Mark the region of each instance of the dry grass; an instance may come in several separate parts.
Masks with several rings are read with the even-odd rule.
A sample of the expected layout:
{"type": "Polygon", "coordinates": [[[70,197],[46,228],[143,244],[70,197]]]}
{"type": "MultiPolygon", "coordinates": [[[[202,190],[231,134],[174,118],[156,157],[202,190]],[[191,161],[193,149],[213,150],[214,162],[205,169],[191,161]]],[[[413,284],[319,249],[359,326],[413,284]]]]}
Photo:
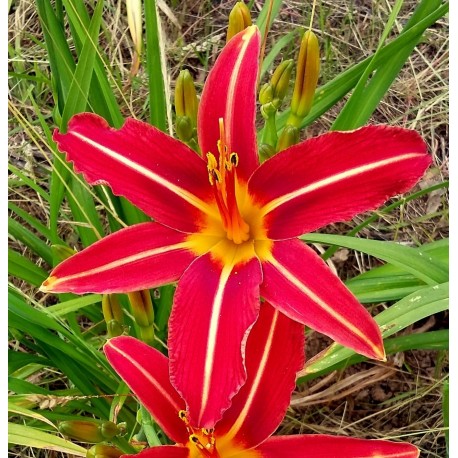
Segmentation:
{"type": "MultiPolygon", "coordinates": [[[[396,355],[385,365],[366,363],[313,382],[295,392],[292,407],[278,432],[342,434],[357,437],[411,440],[422,450],[422,458],[445,457],[445,443],[441,424],[442,381],[448,372],[448,356],[437,352],[414,351],[396,355]]],[[[426,141],[433,156],[434,166],[421,185],[431,185],[449,178],[448,131],[448,92],[449,44],[447,19],[443,19],[428,31],[372,117],[371,122],[398,125],[418,130],[426,141]]],[[[193,0],[182,2],[174,0],[161,13],[171,90],[181,68],[190,68],[200,88],[224,41],[227,16],[234,2],[193,0]]],[[[315,30],[320,39],[323,58],[320,84],[324,83],[373,52],[394,2],[386,0],[323,0],[318,3],[315,30]]],[[[382,216],[362,234],[374,239],[401,241],[411,245],[418,245],[448,236],[448,194],[441,190],[406,205],[397,212],[382,216]]],[[[103,51],[119,74],[120,90],[118,94],[123,114],[145,119],[147,83],[143,67],[133,81],[129,80],[132,47],[128,33],[123,2],[106,1],[105,24],[111,40],[106,41],[103,51]]],[[[34,40],[43,41],[33,0],[16,0],[9,16],[9,42],[14,51],[9,64],[12,71],[36,69],[37,74],[48,75],[46,51],[34,40]]],[[[45,188],[50,166],[43,155],[12,116],[10,127],[10,161],[45,188]]],[[[35,113],[28,94],[32,94],[44,116],[50,116],[53,109],[52,97],[47,84],[11,78],[9,96],[11,103],[39,134],[35,113]]],[[[309,2],[283,1],[281,13],[269,36],[268,48],[282,35],[297,27],[304,27],[309,21],[311,7],[309,2]]],[[[10,189],[10,200],[47,223],[48,210],[38,195],[28,187],[16,182],[10,189]]],[[[350,252],[334,260],[340,276],[345,279],[371,268],[378,262],[365,255],[350,252]]],[[[329,129],[342,104],[337,105],[302,133],[305,137],[315,135],[329,129]]],[[[313,333],[308,342],[308,356],[315,354],[327,344],[326,338],[313,333]]],[[[401,29],[418,2],[405,0],[397,28],[401,29]]],[[[432,329],[447,327],[447,316],[436,317],[434,323],[419,323],[432,329]]],[[[23,449],[13,456],[52,456],[30,449],[23,449]]],[[[283,58],[295,58],[297,44],[284,52],[283,58]]],[[[63,225],[67,241],[72,235],[71,227],[63,225]]],[[[259,9],[262,3],[255,1],[255,9],[259,9]]],[[[27,248],[18,248],[27,255],[27,248]]]]}

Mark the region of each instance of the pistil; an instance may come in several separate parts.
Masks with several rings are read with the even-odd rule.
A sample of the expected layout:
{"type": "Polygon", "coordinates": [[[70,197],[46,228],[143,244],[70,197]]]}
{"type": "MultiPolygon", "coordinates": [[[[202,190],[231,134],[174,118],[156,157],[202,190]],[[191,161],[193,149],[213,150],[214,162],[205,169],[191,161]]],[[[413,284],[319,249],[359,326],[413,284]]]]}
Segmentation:
{"type": "Polygon", "coordinates": [[[250,227],[244,220],[241,215],[237,204],[236,189],[237,179],[236,168],[238,164],[238,155],[234,152],[230,153],[226,143],[224,124],[223,119],[219,118],[220,138],[217,145],[219,154],[219,162],[211,152],[207,153],[207,168],[209,175],[209,180],[214,190],[215,200],[221,217],[222,223],[227,235],[227,238],[237,244],[241,244],[250,238],[250,227]]]}

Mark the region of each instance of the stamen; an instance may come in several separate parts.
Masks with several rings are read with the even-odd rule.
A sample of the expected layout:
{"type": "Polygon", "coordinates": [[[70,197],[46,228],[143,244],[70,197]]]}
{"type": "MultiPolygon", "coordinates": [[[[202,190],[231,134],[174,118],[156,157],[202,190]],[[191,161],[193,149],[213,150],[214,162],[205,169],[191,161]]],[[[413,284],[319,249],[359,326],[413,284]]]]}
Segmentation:
{"type": "Polygon", "coordinates": [[[207,167],[210,183],[214,188],[215,200],[221,217],[222,223],[227,235],[227,238],[237,244],[241,244],[250,238],[250,227],[243,219],[240,213],[237,202],[236,194],[237,176],[236,171],[239,161],[238,153],[230,152],[226,143],[226,139],[223,118],[219,118],[219,124],[220,138],[217,143],[219,155],[219,161],[211,152],[207,153],[207,167]]]}

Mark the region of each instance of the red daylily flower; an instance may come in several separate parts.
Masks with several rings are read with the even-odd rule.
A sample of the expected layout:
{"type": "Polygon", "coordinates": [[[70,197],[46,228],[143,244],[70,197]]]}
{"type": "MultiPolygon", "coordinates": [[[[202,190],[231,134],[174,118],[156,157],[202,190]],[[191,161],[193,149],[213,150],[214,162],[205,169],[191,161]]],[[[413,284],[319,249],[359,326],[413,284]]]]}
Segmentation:
{"type": "MultiPolygon", "coordinates": [[[[110,340],[104,348],[108,360],[165,432],[178,445],[153,447],[140,452],[138,458],[196,458],[200,457],[227,458],[293,458],[298,457],[341,458],[414,458],[418,457],[418,449],[409,443],[398,443],[382,440],[366,440],[326,435],[271,436],[285,415],[295,383],[297,371],[301,369],[304,362],[303,352],[304,338],[303,327],[265,302],[261,307],[259,317],[247,339],[246,350],[247,380],[238,393],[234,396],[232,405],[223,415],[222,419],[211,429],[194,427],[185,409],[185,403],[170,383],[167,358],[158,351],[132,337],[117,337],[110,340]]],[[[187,379],[191,389],[201,389],[199,378],[195,384],[195,374],[187,379]]]]}
{"type": "Polygon", "coordinates": [[[218,420],[246,378],[244,363],[244,344],[250,328],[257,318],[261,295],[287,316],[320,332],[368,357],[384,360],[383,342],[378,326],[367,311],[329,269],[319,256],[296,237],[334,222],[350,219],[358,213],[378,207],[391,196],[407,191],[417,182],[431,162],[424,143],[417,133],[406,129],[382,126],[370,126],[351,132],[334,132],[311,139],[287,149],[260,165],[256,145],[255,117],[260,37],[257,27],[252,26],[237,35],[226,45],[206,81],[198,112],[198,136],[203,158],[180,142],[144,122],[128,119],[120,130],[112,129],[97,115],[86,113],[72,117],[66,135],[55,131],[54,138],[59,148],[91,184],[108,184],[115,194],[124,196],[155,220],[132,226],[108,236],[58,265],[40,288],[46,292],[102,293],[125,292],[155,287],[179,280],[169,324],[169,348],[172,383],[187,402],[190,418],[195,425],[206,427],[218,420]],[[185,383],[190,374],[198,373],[202,389],[192,391],[185,383]]]}

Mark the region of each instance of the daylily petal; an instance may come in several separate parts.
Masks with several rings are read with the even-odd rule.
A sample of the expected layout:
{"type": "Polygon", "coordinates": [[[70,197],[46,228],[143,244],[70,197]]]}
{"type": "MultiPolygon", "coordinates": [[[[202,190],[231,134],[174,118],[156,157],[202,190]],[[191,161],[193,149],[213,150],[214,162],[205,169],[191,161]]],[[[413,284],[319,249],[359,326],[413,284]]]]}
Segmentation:
{"type": "Polygon", "coordinates": [[[256,26],[251,26],[233,37],[225,46],[209,74],[205,84],[199,106],[198,119],[198,138],[202,154],[212,153],[218,158],[217,143],[220,138],[219,119],[223,117],[226,135],[226,143],[230,153],[234,152],[238,154],[239,160],[237,171],[239,178],[246,182],[259,162],[257,153],[255,123],[256,107],[256,90],[258,74],[260,42],[260,35],[256,26]]]}
{"type": "Polygon", "coordinates": [[[192,252],[187,249],[186,235],[156,223],[146,222],[123,229],[104,238],[59,264],[51,273],[49,278],[42,284],[41,291],[85,293],[109,293],[134,291],[153,287],[172,282],[178,279],[195,256],[192,252]]]}
{"type": "Polygon", "coordinates": [[[295,387],[296,374],[304,365],[304,345],[305,341],[303,325],[292,320],[266,302],[261,305],[259,317],[248,336],[246,347],[246,359],[247,381],[233,399],[231,407],[224,413],[223,418],[217,425],[215,431],[217,435],[218,449],[224,457],[224,446],[231,448],[233,444],[241,444],[247,449],[254,447],[263,441],[273,433],[282,420],[290,403],[290,396],[295,387]]]}
{"type": "Polygon", "coordinates": [[[338,277],[333,274],[321,258],[310,248],[298,240],[294,239],[275,243],[271,258],[263,263],[264,282],[261,287],[261,295],[289,317],[329,336],[337,342],[353,349],[357,352],[371,358],[384,359],[385,356],[381,334],[378,326],[366,309],[359,303],[338,277]]]}
{"type": "Polygon", "coordinates": [[[186,401],[188,406],[190,423],[197,428],[212,428],[230,404],[230,400],[246,379],[244,363],[244,348],[248,330],[258,316],[259,304],[259,284],[261,280],[260,262],[256,259],[234,266],[221,266],[211,259],[210,255],[205,255],[193,262],[181,278],[175,294],[174,305],[169,322],[169,338],[170,370],[172,383],[186,401]]]}
{"type": "Polygon", "coordinates": [[[55,131],[53,138],[57,143],[59,150],[66,153],[68,160],[74,163],[75,170],[82,173],[89,184],[108,184],[116,195],[122,195],[159,222],[179,230],[191,232],[198,229],[202,211],[207,212],[211,211],[206,202],[212,198],[205,162],[184,144],[176,140],[150,125],[133,119],[127,119],[122,128],[118,130],[111,128],[104,119],[94,114],[84,113],[71,118],[66,135],[55,131]]]}
{"type": "Polygon", "coordinates": [[[417,458],[419,455],[419,450],[411,444],[407,443],[400,443],[383,440],[367,440],[342,436],[320,435],[309,434],[311,435],[297,435],[272,437],[267,440],[256,449],[262,458],[297,458],[308,457],[331,458],[417,458]]]}
{"type": "Polygon", "coordinates": [[[332,132],[306,141],[281,152],[261,165],[249,181],[249,191],[263,208],[261,212],[265,215],[269,238],[278,239],[290,238],[314,230],[330,223],[348,220],[358,213],[377,208],[391,196],[407,191],[417,182],[431,162],[425,143],[416,132],[400,128],[383,126],[369,126],[350,132],[332,132]]]}
{"type": "Polygon", "coordinates": [[[184,402],[170,383],[168,360],[162,353],[139,340],[128,336],[120,336],[109,340],[104,347],[104,351],[110,364],[131,389],[139,400],[155,419],[167,436],[176,442],[186,443],[188,439],[188,434],[184,423],[179,417],[178,413],[185,408],[184,402]]]}
{"type": "Polygon", "coordinates": [[[122,458],[128,457],[143,458],[186,458],[190,456],[190,450],[186,447],[170,445],[165,446],[159,446],[146,449],[141,452],[137,454],[122,455],[122,458]]]}

